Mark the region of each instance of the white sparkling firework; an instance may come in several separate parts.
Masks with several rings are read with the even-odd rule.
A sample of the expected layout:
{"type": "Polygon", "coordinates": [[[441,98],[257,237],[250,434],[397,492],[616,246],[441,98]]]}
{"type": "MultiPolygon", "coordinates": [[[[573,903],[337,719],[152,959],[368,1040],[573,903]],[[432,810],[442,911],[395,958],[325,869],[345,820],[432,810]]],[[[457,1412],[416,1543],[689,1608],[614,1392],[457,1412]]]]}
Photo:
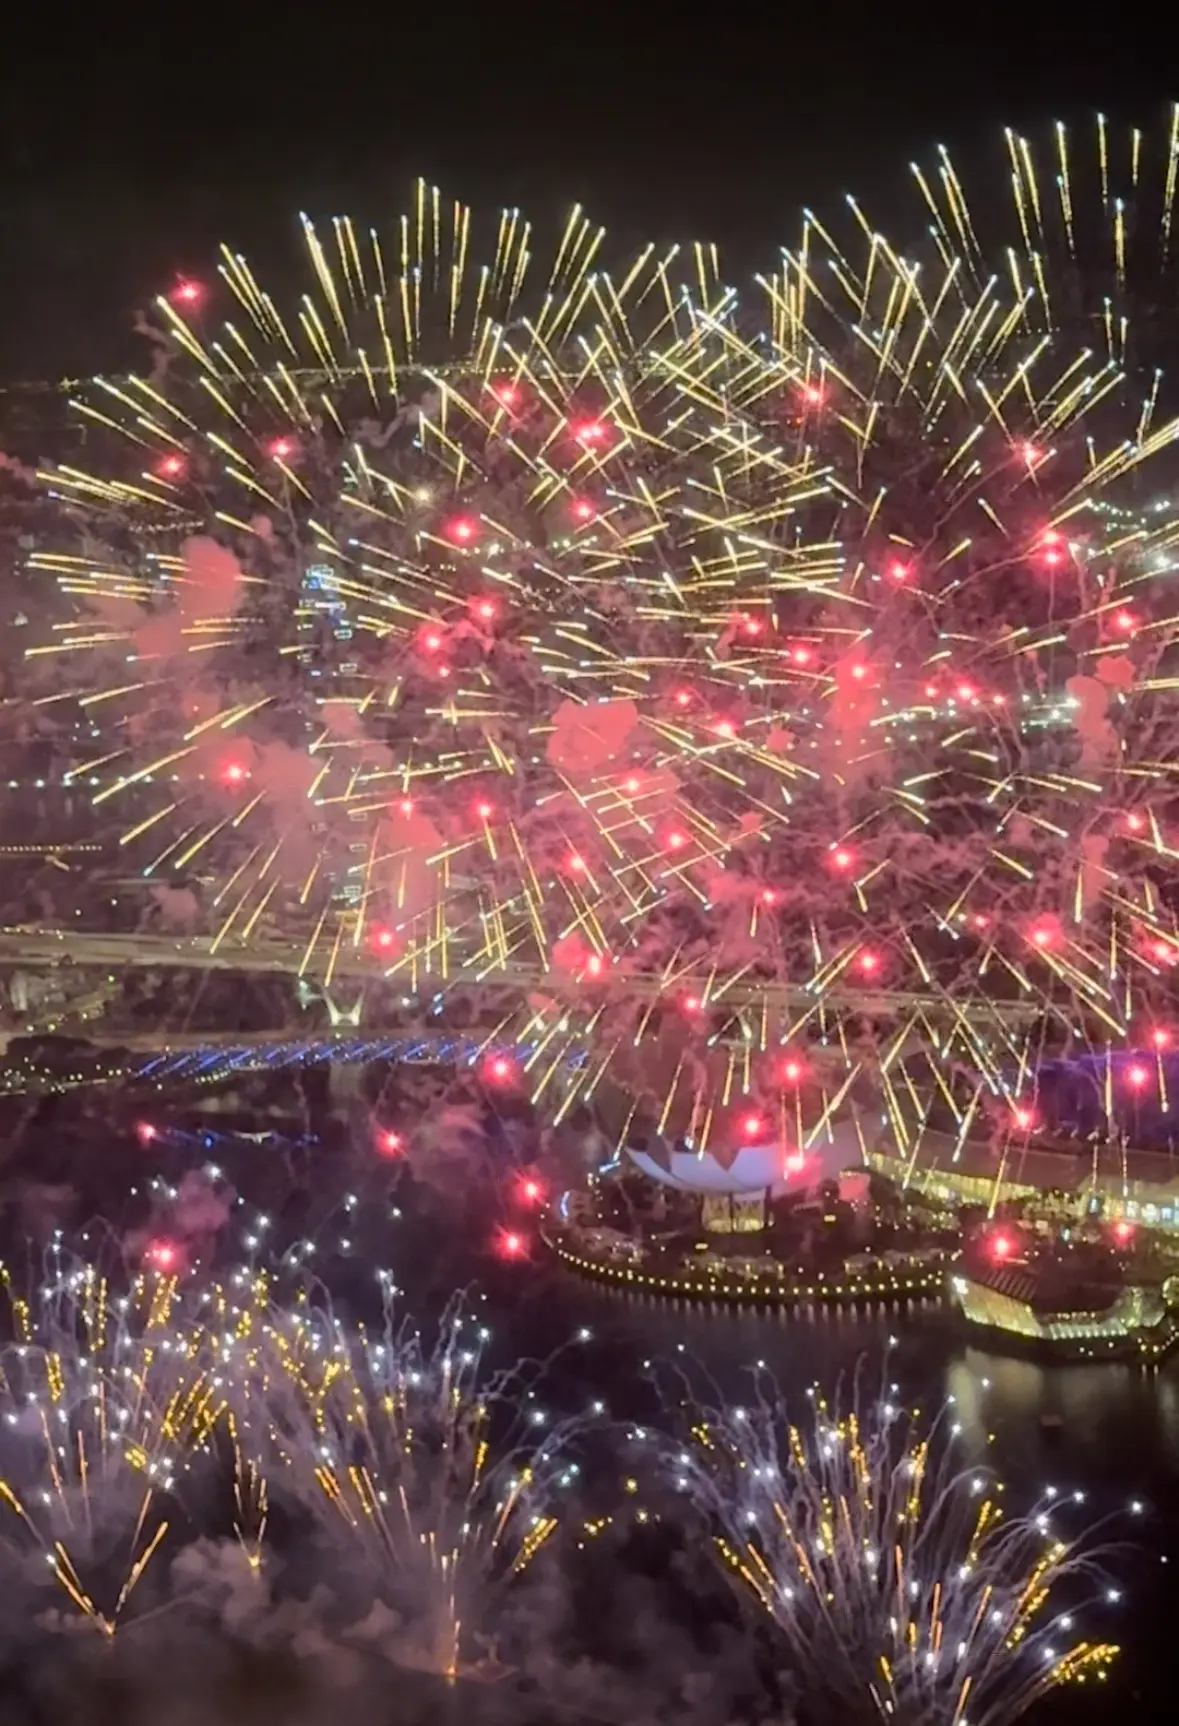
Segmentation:
{"type": "Polygon", "coordinates": [[[1026,1517],[1004,1517],[1000,1489],[985,1469],[956,1470],[944,1429],[926,1427],[888,1399],[837,1408],[813,1395],[805,1420],[794,1425],[776,1397],[757,1395],[750,1406],[700,1414],[688,1443],[666,1459],[676,1487],[692,1497],[714,1534],[728,1573],[742,1597],[758,1609],[779,1637],[788,1672],[807,1706],[849,1723],[894,1720],[906,1726],[1010,1726],[1045,1692],[1066,1683],[1104,1677],[1117,1648],[1085,1638],[1080,1627],[1109,1592],[1089,1542],[1072,1540],[1058,1529],[1064,1512],[1049,1498],[1026,1517]]]}
{"type": "Polygon", "coordinates": [[[457,1300],[442,1318],[433,1347],[416,1330],[388,1321],[379,1335],[350,1335],[329,1315],[309,1311],[272,1315],[244,1388],[239,1426],[270,1477],[270,1490],[308,1511],[351,1578],[371,1585],[377,1600],[398,1615],[397,1658],[452,1677],[488,1652],[492,1613],[502,1591],[521,1575],[558,1528],[558,1503],[575,1485],[579,1467],[570,1453],[571,1426],[552,1424],[529,1388],[531,1376],[523,1366],[495,1374],[485,1365],[488,1334],[457,1300]]]}

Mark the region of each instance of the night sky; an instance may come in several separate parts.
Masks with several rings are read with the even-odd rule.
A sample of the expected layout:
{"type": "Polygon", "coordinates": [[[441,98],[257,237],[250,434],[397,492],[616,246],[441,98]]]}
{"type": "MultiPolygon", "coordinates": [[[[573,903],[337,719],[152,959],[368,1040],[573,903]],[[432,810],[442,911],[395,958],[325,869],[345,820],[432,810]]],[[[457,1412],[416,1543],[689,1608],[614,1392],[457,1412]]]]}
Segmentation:
{"type": "Polygon", "coordinates": [[[518,202],[543,228],[580,200],[623,239],[718,238],[741,263],[762,261],[797,230],[798,209],[854,189],[885,227],[907,184],[906,162],[942,140],[961,152],[989,152],[996,177],[1005,171],[1001,127],[1086,118],[1097,107],[1157,128],[1169,90],[1170,38],[1144,37],[1141,12],[1122,22],[1108,7],[1088,26],[1079,7],[1028,7],[1023,28],[1010,27],[1017,10],[947,7],[891,30],[897,8],[817,6],[799,23],[796,7],[638,5],[471,8],[434,6],[389,7],[139,8],[140,22],[109,29],[110,10],[97,10],[85,23],[28,8],[0,66],[0,379],[47,378],[132,364],[140,351],[130,333],[134,310],[183,272],[207,273],[219,239],[247,252],[268,281],[295,251],[295,212],[350,213],[367,226],[404,208],[418,172],[480,208],[518,202]]]}

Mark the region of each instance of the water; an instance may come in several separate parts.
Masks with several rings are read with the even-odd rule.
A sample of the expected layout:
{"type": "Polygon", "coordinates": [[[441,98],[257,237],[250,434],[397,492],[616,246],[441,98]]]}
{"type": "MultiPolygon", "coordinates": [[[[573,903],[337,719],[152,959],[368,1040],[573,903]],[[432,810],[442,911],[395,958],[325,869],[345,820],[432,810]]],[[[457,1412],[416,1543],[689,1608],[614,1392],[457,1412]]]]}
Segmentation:
{"type": "Polygon", "coordinates": [[[600,1399],[621,1419],[658,1419],[654,1380],[679,1365],[732,1401],[749,1396],[751,1370],[760,1364],[797,1405],[816,1382],[830,1393],[859,1375],[867,1391],[894,1381],[906,1402],[932,1412],[951,1397],[964,1466],[987,1461],[1005,1478],[1013,1510],[1032,1502],[1047,1483],[1087,1495],[1080,1515],[1095,1522],[1112,1515],[1125,1549],[1115,1564],[1127,1593],[1112,1632],[1125,1648],[1109,1699],[1147,1709],[1169,1698],[1172,1626],[1179,1610],[1179,1556],[1179,1500],[1179,1356],[1155,1372],[1126,1365],[1051,1366],[973,1346],[949,1307],[925,1301],[860,1311],[826,1307],[799,1312],[702,1305],[623,1293],[574,1276],[536,1249],[531,1263],[503,1262],[486,1251],[507,1215],[436,1193],[416,1205],[399,1203],[398,1171],[374,1159],[371,1142],[320,1119],[308,1144],[280,1149],[219,1133],[215,1145],[181,1127],[181,1113],[147,1145],[114,1117],[108,1093],[98,1114],[22,1123],[20,1157],[25,1177],[70,1182],[79,1195],[73,1215],[115,1214],[134,1187],[140,1215],[154,1175],[169,1181],[214,1156],[247,1204],[273,1210],[277,1229],[285,1226],[281,1190],[292,1167],[304,1182],[289,1226],[315,1235],[319,1269],[340,1299],[361,1309],[372,1296],[374,1262],[393,1265],[408,1308],[430,1310],[462,1283],[482,1287],[502,1358],[546,1356],[584,1328],[592,1340],[557,1355],[549,1391],[558,1413],[600,1399]],[[343,1221],[338,1202],[350,1190],[357,1202],[343,1221]],[[1127,1512],[1135,1498],[1150,1508],[1140,1521],[1127,1512]]]}
{"type": "MultiPolygon", "coordinates": [[[[764,1362],[789,1401],[800,1403],[815,1383],[831,1394],[850,1388],[858,1374],[865,1390],[895,1383],[907,1403],[932,1413],[951,1398],[963,1466],[986,1463],[1006,1481],[1011,1509],[1025,1508],[1049,1485],[1085,1496],[1075,1513],[1079,1527],[1106,1522],[1117,1546],[1112,1568],[1125,1599],[1102,1630],[1123,1645],[1108,1703],[1152,1710],[1171,1700],[1174,1626],[1179,1609],[1179,1355],[1155,1371],[1124,1365],[1054,1366],[973,1346],[950,1308],[923,1302],[858,1313],[823,1306],[808,1315],[668,1301],[575,1283],[564,1271],[560,1308],[594,1330],[597,1348],[635,1373],[661,1359],[695,1360],[726,1396],[739,1400],[752,1386],[751,1369],[764,1362]]],[[[1046,1711],[1071,1721],[1078,1718],[1076,1692],[1064,1692],[1046,1711]]],[[[1087,1698],[1097,1720],[1112,1718],[1111,1707],[1087,1698]]]]}

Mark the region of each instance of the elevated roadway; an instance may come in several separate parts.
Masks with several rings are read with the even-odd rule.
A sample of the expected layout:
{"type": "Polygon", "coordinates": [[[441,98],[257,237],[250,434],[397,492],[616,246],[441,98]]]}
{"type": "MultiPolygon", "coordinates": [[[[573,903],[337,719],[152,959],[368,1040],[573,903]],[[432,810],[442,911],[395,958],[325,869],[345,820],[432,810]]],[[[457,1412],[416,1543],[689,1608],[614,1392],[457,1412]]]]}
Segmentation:
{"type": "MultiPolygon", "coordinates": [[[[213,937],[152,934],[102,934],[50,929],[0,929],[0,969],[95,968],[116,974],[129,968],[168,969],[301,976],[323,987],[325,966],[306,967],[306,942],[261,937],[246,944],[219,943],[213,937]]],[[[921,1010],[944,1025],[962,1019],[978,1025],[1005,1024],[1014,1027],[1038,1021],[1044,1010],[1037,1002],[998,1002],[982,997],[957,1001],[948,996],[837,985],[824,990],[823,1000],[830,1008],[902,1021],[921,1010]]],[[[419,971],[413,984],[417,992],[466,988],[537,990],[556,985],[554,979],[537,964],[491,965],[486,958],[451,965],[444,978],[440,970],[419,971]]],[[[715,993],[710,1004],[720,1007],[764,1007],[786,1018],[817,1005],[817,996],[810,986],[738,980],[715,993]]],[[[340,982],[412,984],[408,969],[390,967],[369,949],[340,945],[331,963],[329,988],[340,982]]],[[[649,1000],[688,988],[690,983],[652,974],[626,973],[622,986],[630,997],[649,1000]]]]}

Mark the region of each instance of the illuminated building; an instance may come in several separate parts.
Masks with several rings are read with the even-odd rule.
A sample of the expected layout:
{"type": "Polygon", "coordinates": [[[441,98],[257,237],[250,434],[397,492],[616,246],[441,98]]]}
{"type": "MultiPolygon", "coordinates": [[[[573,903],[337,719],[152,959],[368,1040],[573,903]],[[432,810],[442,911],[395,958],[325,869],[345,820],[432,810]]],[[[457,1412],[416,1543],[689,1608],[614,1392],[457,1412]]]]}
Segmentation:
{"type": "Polygon", "coordinates": [[[926,1196],[948,1206],[1029,1203],[1041,1214],[1064,1221],[1098,1214],[1113,1221],[1122,1218],[1154,1228],[1179,1230],[1179,1168],[1165,1152],[1130,1150],[1104,1144],[1066,1143],[1055,1145],[1014,1140],[996,1148],[985,1142],[958,1139],[936,1131],[926,1131],[914,1150],[904,1155],[895,1149],[869,1148],[865,1156],[869,1167],[903,1189],[926,1196]]]}
{"type": "Polygon", "coordinates": [[[1060,1267],[1032,1262],[959,1267],[950,1278],[951,1293],[969,1325],[1045,1351],[1083,1360],[1128,1354],[1155,1360],[1169,1349],[1179,1335],[1179,1277],[1151,1285],[1121,1282],[1113,1278],[1097,1280],[1071,1274],[1060,1267]]]}
{"type": "Polygon", "coordinates": [[[845,1171],[863,1169],[863,1153],[854,1122],[835,1123],[802,1150],[776,1142],[750,1143],[701,1151],[689,1137],[672,1144],[660,1134],[649,1135],[642,1146],[626,1145],[626,1154],[635,1167],[654,1182],[681,1192],[700,1195],[702,1203],[702,1222],[708,1231],[746,1233],[765,1227],[767,1203],[785,1197],[801,1198],[816,1192],[827,1181],[839,1182],[845,1171]]]}
{"type": "Polygon", "coordinates": [[[344,601],[338,596],[335,573],[329,565],[317,563],[308,566],[303,577],[303,603],[306,609],[329,620],[335,637],[342,642],[351,639],[353,632],[344,601]]]}

